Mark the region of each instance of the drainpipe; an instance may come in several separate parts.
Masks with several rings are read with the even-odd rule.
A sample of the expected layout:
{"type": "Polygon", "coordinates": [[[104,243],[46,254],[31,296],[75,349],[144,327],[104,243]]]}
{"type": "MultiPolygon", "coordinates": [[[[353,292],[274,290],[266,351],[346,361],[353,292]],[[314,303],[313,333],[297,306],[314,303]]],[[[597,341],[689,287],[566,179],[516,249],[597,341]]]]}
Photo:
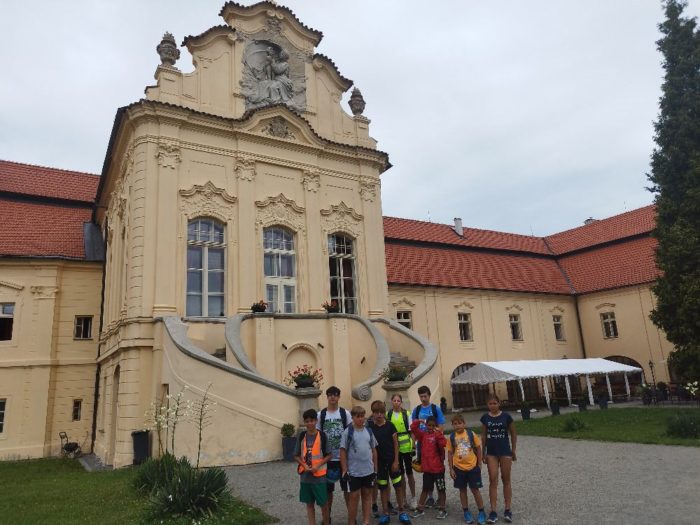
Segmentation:
{"type": "MultiPolygon", "coordinates": [[[[106,275],[106,266],[108,243],[107,237],[109,233],[108,224],[108,220],[105,216],[105,228],[104,251],[102,265],[102,279],[98,338],[97,354],[96,359],[99,359],[101,350],[100,336],[103,330],[104,314],[105,293],[106,275]]],[[[98,361],[96,368],[93,408],[91,440],[90,450],[93,454],[96,437],[97,416],[99,397],[99,390],[101,366],[98,361]]]]}
{"type": "Polygon", "coordinates": [[[577,322],[580,338],[582,353],[585,360],[587,357],[584,339],[579,308],[578,295],[574,295],[575,303],[575,309],[577,318],[577,322]]]}

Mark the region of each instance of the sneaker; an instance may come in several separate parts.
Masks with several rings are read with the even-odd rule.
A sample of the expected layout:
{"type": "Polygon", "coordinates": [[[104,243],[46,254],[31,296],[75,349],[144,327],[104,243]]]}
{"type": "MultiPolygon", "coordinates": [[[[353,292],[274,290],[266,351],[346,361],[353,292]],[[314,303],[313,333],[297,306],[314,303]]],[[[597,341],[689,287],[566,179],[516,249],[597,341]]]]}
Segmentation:
{"type": "Polygon", "coordinates": [[[389,515],[382,515],[378,523],[381,525],[384,525],[390,523],[391,519],[389,515]]]}
{"type": "Polygon", "coordinates": [[[399,521],[401,524],[410,525],[411,523],[410,519],[407,513],[403,512],[399,514],[399,521]]]}
{"type": "Polygon", "coordinates": [[[512,512],[509,510],[505,510],[504,513],[504,518],[505,522],[510,523],[512,523],[513,519],[512,516],[512,512]]]}
{"type": "Polygon", "coordinates": [[[446,510],[442,509],[441,511],[440,509],[436,517],[438,519],[446,519],[448,515],[448,514],[446,510]]]}
{"type": "Polygon", "coordinates": [[[377,504],[373,504],[372,507],[372,516],[375,518],[380,518],[380,514],[378,510],[378,506],[377,504]]]}
{"type": "Polygon", "coordinates": [[[464,521],[468,524],[473,524],[474,522],[474,520],[472,514],[469,510],[465,510],[464,513],[464,521]]]}
{"type": "Polygon", "coordinates": [[[498,521],[498,517],[496,512],[492,511],[493,512],[490,512],[488,517],[486,521],[486,523],[492,524],[497,522],[498,521]]]}
{"type": "Polygon", "coordinates": [[[484,511],[479,511],[478,514],[477,521],[479,525],[485,525],[486,523],[486,516],[484,511]]]}
{"type": "Polygon", "coordinates": [[[424,516],[425,514],[424,510],[416,508],[412,515],[413,518],[416,518],[424,516]]]}
{"type": "Polygon", "coordinates": [[[425,506],[427,508],[433,508],[435,505],[435,500],[433,496],[432,495],[428,497],[425,506]]]}

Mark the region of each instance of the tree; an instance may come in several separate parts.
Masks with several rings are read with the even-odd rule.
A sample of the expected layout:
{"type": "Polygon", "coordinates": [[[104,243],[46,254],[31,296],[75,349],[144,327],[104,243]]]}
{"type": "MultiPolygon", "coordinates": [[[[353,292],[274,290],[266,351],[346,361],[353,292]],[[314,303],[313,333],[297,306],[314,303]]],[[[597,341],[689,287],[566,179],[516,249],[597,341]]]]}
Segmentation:
{"type": "Polygon", "coordinates": [[[652,155],[651,190],[655,195],[657,219],[654,234],[658,241],[656,261],[661,274],[653,288],[658,302],[651,315],[652,321],[666,332],[667,339],[676,346],[668,362],[684,381],[700,379],[700,39],[695,20],[683,16],[685,1],[667,0],[665,4],[666,20],[658,26],[663,36],[656,44],[663,55],[664,78],[659,116],[655,126],[656,147],[652,155]]]}

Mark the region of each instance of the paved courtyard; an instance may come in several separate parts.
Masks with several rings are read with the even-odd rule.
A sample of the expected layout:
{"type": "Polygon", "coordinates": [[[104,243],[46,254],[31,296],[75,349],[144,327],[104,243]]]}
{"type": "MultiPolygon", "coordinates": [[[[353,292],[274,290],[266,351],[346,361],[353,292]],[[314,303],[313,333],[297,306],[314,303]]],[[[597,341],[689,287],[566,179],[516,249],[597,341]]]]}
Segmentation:
{"type": "MultiPolygon", "coordinates": [[[[553,438],[520,436],[518,447],[518,459],[513,468],[513,510],[515,523],[532,525],[602,523],[631,524],[700,524],[700,448],[565,440],[553,438]]],[[[298,501],[298,477],[293,463],[275,462],[265,464],[225,468],[235,495],[277,517],[286,525],[307,525],[304,506],[298,501]]],[[[428,510],[425,516],[412,520],[415,525],[463,522],[456,489],[448,488],[448,519],[436,520],[434,511],[428,510]]],[[[333,507],[332,522],[337,525],[348,523],[341,494],[336,487],[336,503],[333,507]]],[[[499,516],[503,510],[499,491],[499,516]]],[[[481,492],[487,502],[487,487],[481,492]]],[[[481,476],[487,482],[485,469],[481,476]]],[[[470,495],[470,506],[473,510],[473,501],[470,495]]],[[[399,523],[395,516],[391,523],[399,523]]]]}

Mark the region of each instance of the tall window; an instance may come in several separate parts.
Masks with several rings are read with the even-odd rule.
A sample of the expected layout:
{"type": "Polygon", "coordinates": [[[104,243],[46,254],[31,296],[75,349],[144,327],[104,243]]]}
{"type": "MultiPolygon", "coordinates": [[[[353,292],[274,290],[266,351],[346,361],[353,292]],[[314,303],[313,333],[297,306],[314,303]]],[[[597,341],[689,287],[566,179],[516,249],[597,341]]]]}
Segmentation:
{"type": "Polygon", "coordinates": [[[187,261],[187,282],[186,315],[191,316],[219,317],[225,315],[224,291],[225,287],[225,246],[224,226],[215,220],[209,219],[196,219],[188,222],[187,261]]]}
{"type": "Polygon", "coordinates": [[[509,314],[509,320],[512,339],[514,341],[521,341],[523,340],[521,324],[520,315],[518,314],[509,314]]]}
{"type": "Polygon", "coordinates": [[[74,339],[91,339],[92,337],[91,333],[93,316],[75,316],[74,335],[74,339]]]}
{"type": "Polygon", "coordinates": [[[82,407],[82,399],[74,399],[73,401],[72,416],[72,421],[80,421],[81,419],[82,407]]]}
{"type": "Polygon", "coordinates": [[[357,299],[355,277],[355,264],[354,243],[352,238],[342,234],[334,234],[329,236],[328,241],[330,282],[331,300],[336,300],[340,307],[340,311],[345,313],[352,314],[356,313],[357,309],[357,299]]]}
{"type": "Polygon", "coordinates": [[[604,338],[618,338],[618,331],[615,318],[615,314],[612,312],[600,313],[603,332],[604,338]]]}
{"type": "Polygon", "coordinates": [[[14,316],[14,303],[0,303],[0,341],[8,341],[12,339],[14,316]]]}
{"type": "Polygon", "coordinates": [[[458,315],[458,319],[459,333],[460,341],[471,341],[473,340],[471,320],[471,313],[464,313],[460,312],[458,315]]]}
{"type": "Polygon", "coordinates": [[[411,311],[397,311],[397,322],[407,328],[412,330],[412,315],[411,311]]]}
{"type": "Polygon", "coordinates": [[[6,399],[0,399],[0,434],[2,434],[4,430],[4,423],[6,408],[6,399]]]}
{"type": "Polygon", "coordinates": [[[553,315],[552,318],[555,337],[556,341],[565,341],[565,336],[563,326],[563,317],[560,315],[553,315]]]}
{"type": "Polygon", "coordinates": [[[293,234],[285,229],[278,227],[265,228],[263,233],[264,255],[265,294],[270,312],[295,313],[296,288],[296,257],[293,234]]]}

